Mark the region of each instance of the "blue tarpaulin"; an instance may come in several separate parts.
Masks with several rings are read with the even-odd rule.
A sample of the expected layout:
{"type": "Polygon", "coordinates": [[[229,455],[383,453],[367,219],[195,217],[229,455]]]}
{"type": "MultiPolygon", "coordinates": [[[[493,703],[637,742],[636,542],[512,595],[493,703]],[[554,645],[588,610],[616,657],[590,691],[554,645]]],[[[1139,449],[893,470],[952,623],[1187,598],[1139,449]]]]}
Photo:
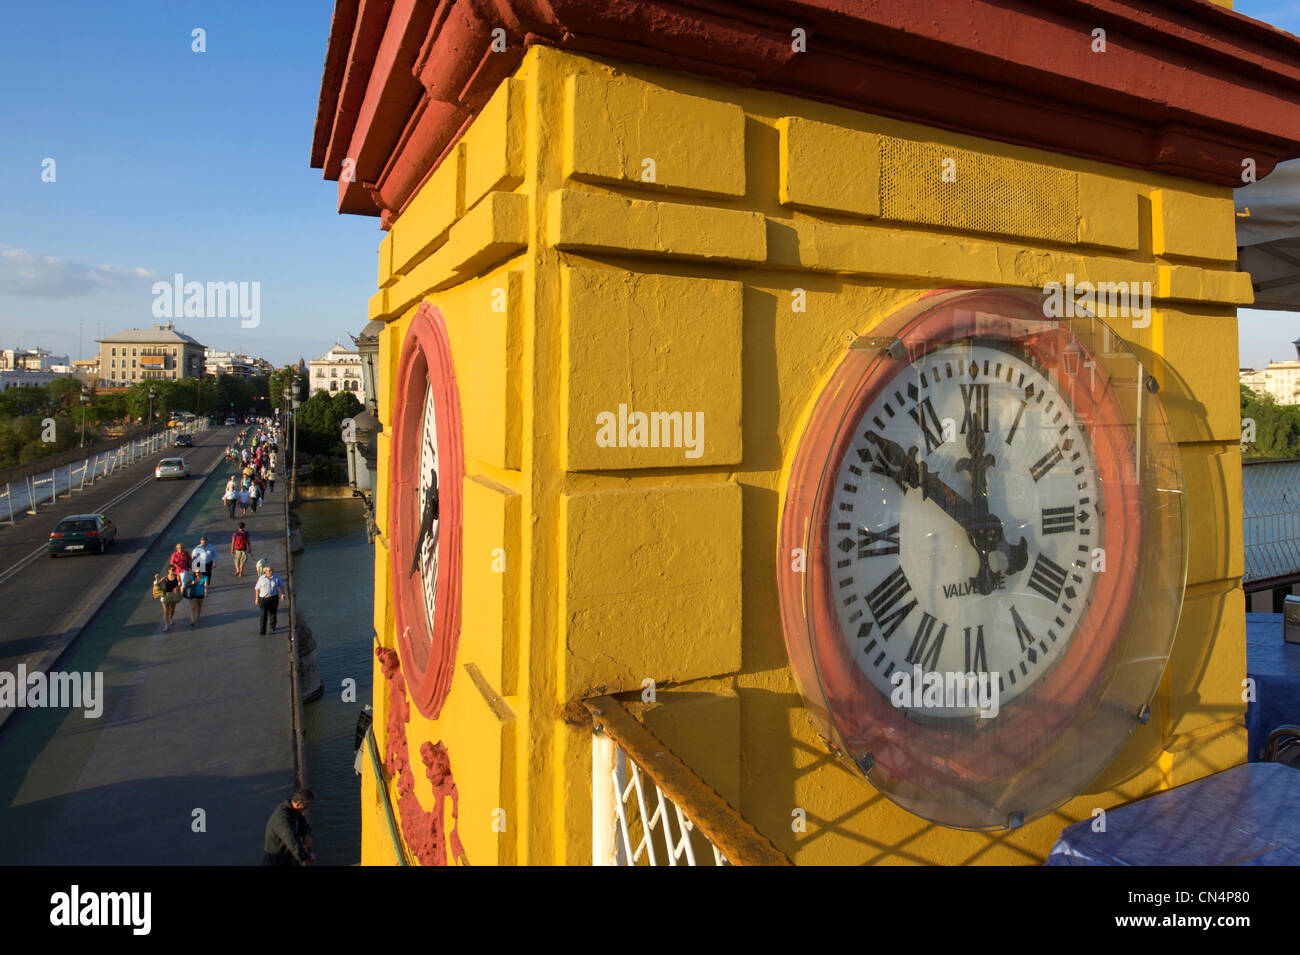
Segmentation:
{"type": "Polygon", "coordinates": [[[1106,812],[1106,817],[1082,821],[1065,828],[1052,850],[1046,865],[1198,866],[1203,865],[1300,865],[1300,771],[1277,763],[1247,763],[1106,812]]]}

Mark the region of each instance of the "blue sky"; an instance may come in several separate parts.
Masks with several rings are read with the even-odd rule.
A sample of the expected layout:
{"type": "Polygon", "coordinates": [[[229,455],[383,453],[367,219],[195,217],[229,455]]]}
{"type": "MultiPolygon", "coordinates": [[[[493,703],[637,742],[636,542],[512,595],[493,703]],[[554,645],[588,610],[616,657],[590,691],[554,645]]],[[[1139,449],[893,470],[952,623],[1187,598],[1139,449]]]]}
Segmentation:
{"type": "MultiPolygon", "coordinates": [[[[0,183],[0,347],[39,345],[75,357],[92,355],[96,336],[154,323],[152,282],[182,274],[187,282],[260,282],[260,325],[245,329],[238,318],[180,318],[178,327],[207,345],[259,355],[280,364],[316,356],[365,324],[368,298],[374,291],[378,220],[336,214],[336,187],[307,165],[333,2],[292,0],[207,2],[129,0],[118,3],[47,1],[41,4],[7,4],[0,39],[0,183]],[[206,53],[191,50],[194,28],[205,30],[206,53]],[[43,160],[54,159],[55,182],[42,182],[43,160]]],[[[1240,311],[1242,365],[1292,357],[1290,341],[1300,335],[1300,314],[1240,311]]],[[[1300,0],[1238,0],[1236,10],[1300,34],[1300,0]]]]}

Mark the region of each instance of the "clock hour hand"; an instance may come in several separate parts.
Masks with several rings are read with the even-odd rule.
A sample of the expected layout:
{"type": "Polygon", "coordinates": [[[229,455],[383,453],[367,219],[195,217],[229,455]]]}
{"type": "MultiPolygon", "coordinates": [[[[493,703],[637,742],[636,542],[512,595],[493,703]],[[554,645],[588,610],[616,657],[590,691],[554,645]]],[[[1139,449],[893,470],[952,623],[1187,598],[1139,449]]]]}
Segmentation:
{"type": "Polygon", "coordinates": [[[980,566],[978,573],[969,579],[973,588],[982,595],[990,594],[999,586],[1004,573],[992,570],[989,559],[992,552],[1002,553],[1007,562],[1007,573],[1016,573],[1027,564],[1027,543],[1023,536],[1017,545],[1012,545],[1006,540],[1002,521],[989,512],[987,470],[995,465],[994,455],[985,454],[985,439],[983,430],[973,424],[967,434],[968,457],[960,459],[955,467],[959,471],[970,471],[972,492],[970,520],[966,526],[969,540],[979,556],[980,566]]]}
{"type": "Polygon", "coordinates": [[[439,519],[439,508],[437,475],[435,471],[433,475],[433,483],[426,496],[425,504],[416,541],[410,574],[414,575],[419,569],[421,558],[423,554],[425,540],[431,531],[435,522],[439,519]]]}

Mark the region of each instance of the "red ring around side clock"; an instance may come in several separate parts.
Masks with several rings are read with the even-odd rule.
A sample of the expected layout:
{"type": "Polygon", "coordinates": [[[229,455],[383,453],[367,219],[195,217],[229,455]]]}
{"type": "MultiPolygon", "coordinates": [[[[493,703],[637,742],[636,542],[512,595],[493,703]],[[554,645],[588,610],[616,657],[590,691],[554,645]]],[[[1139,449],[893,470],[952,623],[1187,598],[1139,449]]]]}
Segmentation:
{"type": "Polygon", "coordinates": [[[440,311],[427,303],[420,305],[407,332],[400,357],[394,411],[394,433],[390,461],[390,522],[392,598],[399,649],[412,702],[423,715],[436,718],[450,689],[460,632],[462,572],[462,494],[464,463],[459,392],[444,320],[440,311]],[[410,572],[417,545],[422,419],[427,388],[431,388],[437,417],[439,504],[438,574],[434,620],[430,628],[419,570],[410,572]],[[422,665],[415,640],[428,640],[429,652],[422,665]]]}
{"type": "Polygon", "coordinates": [[[1065,653],[1034,687],[1006,705],[997,719],[977,730],[908,720],[857,666],[835,610],[831,554],[823,531],[830,519],[831,495],[820,488],[824,472],[836,474],[854,439],[854,424],[905,364],[850,350],[817,398],[792,463],[778,537],[778,587],[786,642],[795,676],[806,698],[824,700],[829,713],[813,702],[817,722],[829,724],[854,756],[870,752],[882,771],[919,784],[944,785],[959,781],[984,782],[1009,776],[1035,759],[1088,707],[1104,680],[1128,617],[1142,535],[1141,489],[1134,480],[1135,463],[1123,408],[1104,380],[1090,391],[1087,375],[1062,376],[1055,373],[1063,349],[1079,349],[1082,361],[1094,358],[1065,324],[1045,324],[1038,333],[1025,338],[1009,315],[1028,319],[1026,300],[995,291],[958,293],[938,302],[921,300],[905,311],[910,317],[893,330],[914,355],[977,335],[980,339],[1014,341],[1017,349],[1036,360],[1088,427],[1097,464],[1107,565],[1065,653]],[[788,556],[797,548],[807,548],[807,575],[792,571],[788,556]]]}

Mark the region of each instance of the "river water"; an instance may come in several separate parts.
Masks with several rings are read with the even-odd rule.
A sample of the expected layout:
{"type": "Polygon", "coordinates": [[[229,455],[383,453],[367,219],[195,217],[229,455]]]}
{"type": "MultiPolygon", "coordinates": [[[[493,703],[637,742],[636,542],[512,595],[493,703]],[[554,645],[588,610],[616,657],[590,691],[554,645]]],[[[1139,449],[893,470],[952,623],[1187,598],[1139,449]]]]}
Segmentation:
{"type": "Polygon", "coordinates": [[[316,797],[311,809],[314,848],[318,865],[350,865],[360,863],[360,777],[353,771],[356,718],[371,698],[373,627],[373,553],[364,529],[362,504],[356,499],[302,503],[296,509],[305,551],[297,556],[294,572],[297,602],[316,641],[319,670],[325,689],[319,700],[304,704],[305,749],[308,783],[316,797]],[[355,680],[355,690],[345,702],[346,680],[355,680]]]}

